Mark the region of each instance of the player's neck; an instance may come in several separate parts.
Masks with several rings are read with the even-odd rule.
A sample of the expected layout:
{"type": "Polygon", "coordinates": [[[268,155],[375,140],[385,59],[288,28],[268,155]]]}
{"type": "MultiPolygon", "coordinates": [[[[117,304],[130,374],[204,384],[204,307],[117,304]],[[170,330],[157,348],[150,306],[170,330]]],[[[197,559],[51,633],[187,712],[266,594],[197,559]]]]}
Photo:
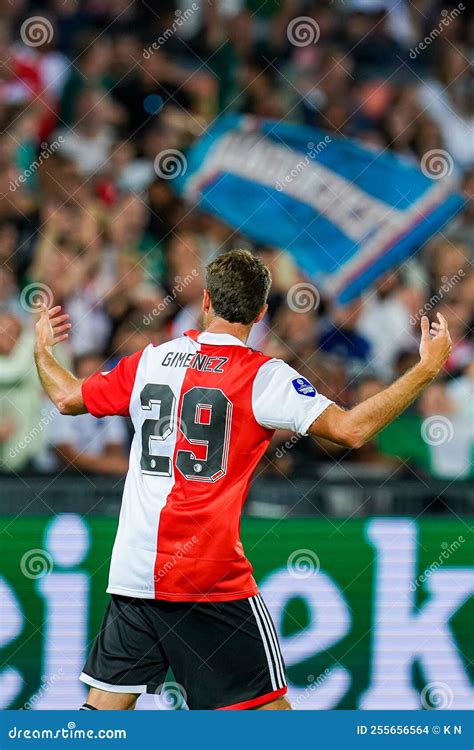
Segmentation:
{"type": "Polygon", "coordinates": [[[251,326],[246,326],[239,323],[231,323],[219,317],[214,317],[205,328],[205,332],[216,334],[227,334],[239,339],[244,343],[246,343],[250,332],[251,326]]]}

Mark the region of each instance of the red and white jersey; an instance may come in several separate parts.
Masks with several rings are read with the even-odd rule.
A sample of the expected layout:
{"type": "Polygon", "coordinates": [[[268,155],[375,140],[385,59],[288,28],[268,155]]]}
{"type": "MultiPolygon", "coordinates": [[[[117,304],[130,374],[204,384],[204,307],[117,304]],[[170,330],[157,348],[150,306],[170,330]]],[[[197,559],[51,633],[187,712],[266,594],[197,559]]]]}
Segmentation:
{"type": "Polygon", "coordinates": [[[186,335],[155,347],[151,345],[132,356],[123,358],[112,371],[94,375],[84,381],[82,389],[86,409],[96,417],[130,414],[135,429],[118,528],[112,556],[108,592],[133,597],[181,601],[227,601],[255,595],[258,590],[240,540],[240,517],[254,470],[270,441],[275,428],[284,428],[303,434],[331,402],[287,364],[254,351],[232,335],[190,331],[186,335]]]}

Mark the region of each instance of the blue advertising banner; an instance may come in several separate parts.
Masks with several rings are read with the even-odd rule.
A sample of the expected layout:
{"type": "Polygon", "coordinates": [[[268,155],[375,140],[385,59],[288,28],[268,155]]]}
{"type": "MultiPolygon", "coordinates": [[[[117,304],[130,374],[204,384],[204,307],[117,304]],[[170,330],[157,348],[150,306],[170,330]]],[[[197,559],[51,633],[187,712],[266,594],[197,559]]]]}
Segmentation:
{"type": "Polygon", "coordinates": [[[473,750],[473,714],[466,711],[361,711],[281,712],[268,711],[232,712],[116,712],[112,711],[82,712],[47,711],[39,712],[5,711],[0,717],[0,747],[4,750],[38,747],[58,750],[87,747],[112,747],[127,750],[190,750],[261,750],[266,747],[275,750],[296,750],[309,748],[319,750],[385,749],[396,750],[473,750]]]}
{"type": "Polygon", "coordinates": [[[356,297],[382,274],[398,264],[415,251],[459,211],[464,199],[456,193],[449,153],[430,153],[420,169],[407,160],[386,151],[376,151],[363,147],[353,140],[328,134],[316,128],[261,119],[246,115],[226,115],[219,119],[189,151],[186,166],[173,182],[179,193],[256,241],[273,245],[291,253],[302,268],[320,284],[322,290],[344,303],[356,297]]]}

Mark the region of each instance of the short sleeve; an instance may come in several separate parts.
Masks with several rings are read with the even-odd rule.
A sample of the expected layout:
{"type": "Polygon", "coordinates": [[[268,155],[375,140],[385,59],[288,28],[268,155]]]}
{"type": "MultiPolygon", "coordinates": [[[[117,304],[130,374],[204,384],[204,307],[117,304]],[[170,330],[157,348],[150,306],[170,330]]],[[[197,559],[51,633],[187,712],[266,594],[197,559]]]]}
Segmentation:
{"type": "Polygon", "coordinates": [[[252,397],[252,404],[254,415],[258,423],[265,427],[273,429],[288,429],[300,434],[305,435],[308,429],[315,419],[333,402],[319,393],[311,383],[291,367],[281,360],[272,359],[261,366],[254,381],[252,397]]]}
{"type": "Polygon", "coordinates": [[[112,370],[95,374],[84,380],[82,384],[82,394],[85,406],[88,412],[96,417],[100,417],[116,415],[129,416],[129,405],[139,363],[143,350],[130,356],[122,358],[112,370]]]}

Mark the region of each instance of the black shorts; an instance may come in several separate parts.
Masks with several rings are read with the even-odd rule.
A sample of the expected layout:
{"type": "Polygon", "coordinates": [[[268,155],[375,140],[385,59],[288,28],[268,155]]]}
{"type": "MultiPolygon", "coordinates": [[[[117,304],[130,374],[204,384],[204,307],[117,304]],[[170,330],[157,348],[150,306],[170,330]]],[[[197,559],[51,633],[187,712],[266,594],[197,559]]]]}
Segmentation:
{"type": "Polygon", "coordinates": [[[83,682],[106,691],[137,694],[155,693],[158,708],[161,700],[174,700],[179,689],[189,709],[247,709],[269,702],[286,693],[284,665],[273,623],[259,593],[251,598],[219,603],[172,602],[158,600],[138,599],[113,595],[107,609],[101,628],[81,677],[83,682]],[[161,693],[169,667],[173,673],[174,682],[161,693]]]}

